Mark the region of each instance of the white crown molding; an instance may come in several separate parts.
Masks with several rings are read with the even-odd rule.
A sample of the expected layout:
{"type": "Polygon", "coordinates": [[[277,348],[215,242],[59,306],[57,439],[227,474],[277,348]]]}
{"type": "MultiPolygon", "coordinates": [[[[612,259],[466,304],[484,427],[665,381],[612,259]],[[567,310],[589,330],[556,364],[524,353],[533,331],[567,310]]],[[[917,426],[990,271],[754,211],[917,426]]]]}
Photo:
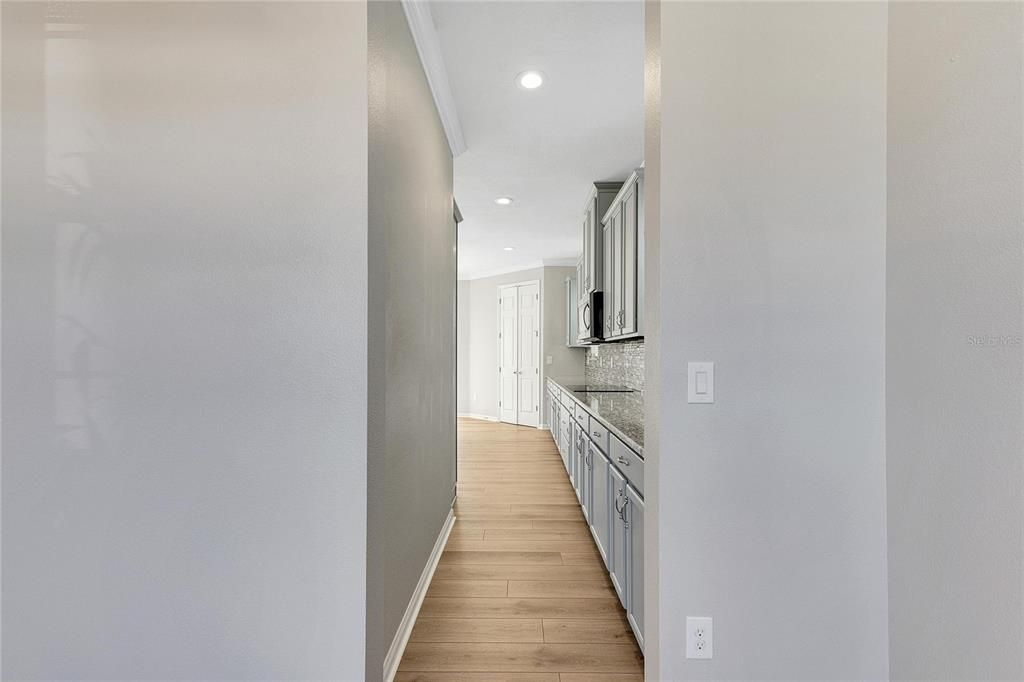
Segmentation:
{"type": "Polygon", "coordinates": [[[555,259],[544,259],[542,262],[545,267],[575,267],[578,262],[579,258],[557,258],[555,259]]]}
{"type": "Polygon", "coordinates": [[[458,276],[458,280],[462,281],[483,279],[518,272],[537,269],[543,267],[543,261],[535,261],[508,267],[492,270],[458,276]]]}
{"type": "Polygon", "coordinates": [[[402,5],[428,82],[431,89],[439,116],[449,142],[453,157],[457,157],[467,149],[440,47],[440,43],[427,0],[402,0],[402,5]]]}
{"type": "Polygon", "coordinates": [[[558,259],[544,259],[504,268],[468,274],[459,274],[456,278],[460,281],[468,281],[489,278],[519,272],[547,267],[575,267],[578,260],[577,258],[562,258],[558,259]]]}

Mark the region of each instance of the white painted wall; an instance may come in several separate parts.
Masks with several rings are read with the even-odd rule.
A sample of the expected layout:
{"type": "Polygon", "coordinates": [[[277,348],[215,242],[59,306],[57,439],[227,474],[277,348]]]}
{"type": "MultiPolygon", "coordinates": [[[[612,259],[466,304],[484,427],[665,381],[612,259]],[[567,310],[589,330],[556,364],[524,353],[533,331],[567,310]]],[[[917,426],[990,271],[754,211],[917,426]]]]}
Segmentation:
{"type": "Polygon", "coordinates": [[[672,344],[672,361],[660,363],[660,404],[651,419],[659,431],[658,561],[660,565],[659,657],[651,679],[884,679],[888,672],[884,425],[884,375],[886,96],[886,5],[879,3],[662,3],[661,8],[661,142],[660,314],[662,339],[672,344]],[[687,405],[684,391],[687,360],[716,362],[716,404],[687,405]],[[684,659],[686,615],[713,616],[716,654],[711,662],[684,659]]]}
{"type": "Polygon", "coordinates": [[[2,435],[3,679],[363,679],[365,554],[367,209],[366,3],[112,3],[78,5],[85,28],[69,41],[45,32],[47,3],[3,3],[2,435]]]}
{"type": "Polygon", "coordinates": [[[1024,369],[1022,342],[1024,212],[1022,198],[1022,95],[1024,12],[1020,3],[891,3],[889,11],[889,119],[887,295],[887,429],[891,672],[894,679],[1019,679],[1024,676],[1024,623],[1022,619],[1024,435],[1022,404],[1024,369]]]}
{"type": "MultiPolygon", "coordinates": [[[[662,608],[660,601],[661,562],[656,559],[660,554],[661,526],[661,416],[662,386],[661,271],[661,40],[661,0],[644,0],[645,34],[644,102],[645,112],[644,157],[645,174],[644,187],[644,267],[645,381],[644,402],[645,414],[644,455],[645,459],[644,580],[644,611],[645,665],[646,679],[655,680],[659,674],[661,655],[660,627],[662,608]]],[[[666,611],[672,610],[672,605],[667,605],[666,611]]],[[[669,644],[670,650],[679,644],[669,644]]]]}
{"type": "MultiPolygon", "coordinates": [[[[464,410],[461,401],[459,413],[498,418],[498,381],[497,307],[498,289],[502,285],[533,280],[542,282],[543,323],[542,334],[542,357],[552,356],[552,365],[543,365],[542,372],[547,376],[582,377],[584,373],[584,350],[566,347],[565,278],[576,271],[573,267],[541,267],[491,277],[460,281],[460,291],[468,291],[466,314],[459,317],[459,338],[465,340],[466,353],[460,348],[460,354],[468,359],[467,376],[468,407],[464,410]]],[[[542,420],[546,411],[542,405],[542,420]]]]}
{"type": "Polygon", "coordinates": [[[470,280],[459,280],[457,284],[457,402],[457,414],[469,414],[471,405],[470,400],[470,326],[469,322],[470,308],[470,280]]]}

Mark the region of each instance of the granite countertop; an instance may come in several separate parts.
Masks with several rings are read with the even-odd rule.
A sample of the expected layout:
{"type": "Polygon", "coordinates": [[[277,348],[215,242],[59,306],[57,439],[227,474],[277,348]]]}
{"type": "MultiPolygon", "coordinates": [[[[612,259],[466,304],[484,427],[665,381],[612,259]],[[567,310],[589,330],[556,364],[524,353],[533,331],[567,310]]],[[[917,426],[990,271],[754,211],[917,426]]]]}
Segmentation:
{"type": "Polygon", "coordinates": [[[572,396],[582,404],[628,446],[643,457],[644,433],[644,406],[643,393],[639,391],[618,392],[571,391],[568,387],[583,383],[575,380],[562,380],[552,378],[553,383],[570,392],[572,396]]]}

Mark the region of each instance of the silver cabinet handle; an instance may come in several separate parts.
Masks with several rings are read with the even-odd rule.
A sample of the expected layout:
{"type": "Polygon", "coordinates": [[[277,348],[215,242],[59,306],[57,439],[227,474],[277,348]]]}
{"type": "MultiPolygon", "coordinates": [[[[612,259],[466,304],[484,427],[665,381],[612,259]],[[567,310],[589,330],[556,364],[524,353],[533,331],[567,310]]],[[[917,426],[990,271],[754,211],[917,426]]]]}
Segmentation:
{"type": "Polygon", "coordinates": [[[601,432],[599,431],[592,431],[593,435],[599,437],[601,436],[601,432]]]}
{"type": "Polygon", "coordinates": [[[617,459],[617,462],[625,466],[629,466],[630,462],[620,455],[617,459]]]}
{"type": "Polygon", "coordinates": [[[613,500],[613,505],[620,519],[625,522],[624,512],[628,503],[628,498],[625,498],[621,509],[618,504],[618,500],[613,500]]]}

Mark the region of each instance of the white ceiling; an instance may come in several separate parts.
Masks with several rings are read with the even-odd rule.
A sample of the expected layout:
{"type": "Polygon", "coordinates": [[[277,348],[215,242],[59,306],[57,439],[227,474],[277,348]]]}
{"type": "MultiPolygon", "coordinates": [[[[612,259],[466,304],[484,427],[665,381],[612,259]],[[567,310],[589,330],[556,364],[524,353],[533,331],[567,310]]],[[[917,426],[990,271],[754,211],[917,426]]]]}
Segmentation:
{"type": "Polygon", "coordinates": [[[459,230],[458,277],[465,279],[534,266],[542,262],[576,258],[581,249],[579,221],[592,181],[624,179],[643,159],[643,8],[641,2],[466,2],[440,0],[430,4],[467,149],[455,162],[455,196],[465,219],[459,230]],[[547,76],[543,87],[533,91],[521,90],[513,80],[523,70],[540,70],[547,76]],[[496,206],[494,198],[507,195],[516,198],[511,207],[496,206]]]}

